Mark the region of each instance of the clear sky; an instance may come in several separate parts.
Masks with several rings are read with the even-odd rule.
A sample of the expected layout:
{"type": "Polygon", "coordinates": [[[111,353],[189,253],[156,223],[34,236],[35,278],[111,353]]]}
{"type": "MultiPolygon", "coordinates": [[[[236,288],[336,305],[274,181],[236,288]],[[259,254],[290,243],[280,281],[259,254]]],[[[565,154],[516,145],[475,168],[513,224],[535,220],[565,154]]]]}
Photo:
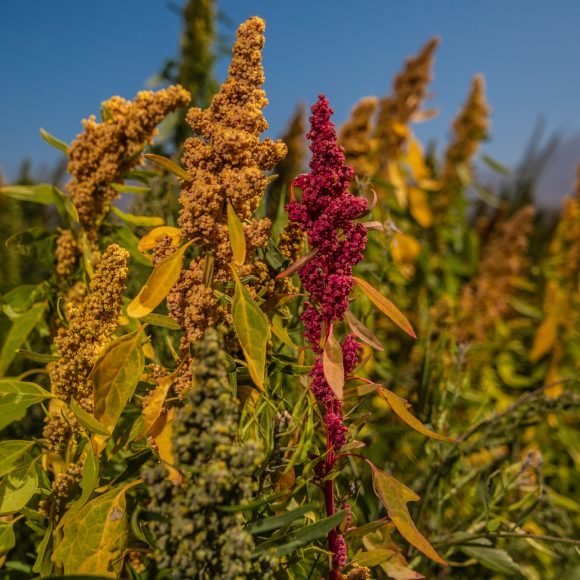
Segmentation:
{"type": "MultiPolygon", "coordinates": [[[[386,94],[405,57],[415,53],[435,33],[443,39],[436,58],[432,104],[442,111],[437,119],[416,127],[419,137],[445,143],[452,118],[467,94],[473,73],[484,73],[493,112],[492,141],[486,144],[486,151],[506,164],[517,162],[540,114],[545,116],[549,128],[570,136],[580,133],[580,2],[576,0],[483,0],[414,0],[405,2],[390,0],[220,0],[219,7],[231,19],[234,27],[249,16],[259,15],[267,21],[264,61],[270,104],[266,111],[272,137],[280,133],[298,101],[313,102],[320,91],[326,94],[336,110],[335,120],[339,125],[360,96],[386,94]]],[[[32,158],[37,169],[52,162],[58,154],[42,141],[38,133],[39,126],[69,142],[81,129],[80,119],[98,112],[100,102],[115,94],[131,99],[178,49],[181,21],[165,0],[0,0],[0,165],[10,180],[24,157],[32,158]]],[[[220,80],[226,75],[227,59],[217,67],[220,80]]]]}

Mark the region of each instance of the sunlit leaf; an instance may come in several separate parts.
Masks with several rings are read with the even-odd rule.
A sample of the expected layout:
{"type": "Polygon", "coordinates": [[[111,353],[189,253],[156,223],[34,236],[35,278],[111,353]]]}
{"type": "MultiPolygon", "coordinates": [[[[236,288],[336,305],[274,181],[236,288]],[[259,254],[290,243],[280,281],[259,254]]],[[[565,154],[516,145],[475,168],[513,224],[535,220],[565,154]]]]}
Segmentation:
{"type": "Polygon", "coordinates": [[[178,177],[186,181],[192,180],[187,171],[169,159],[165,157],[159,155],[153,154],[145,154],[146,158],[157,164],[178,177]]]}
{"type": "Polygon", "coordinates": [[[556,316],[547,316],[537,329],[536,332],[530,356],[531,361],[535,362],[551,351],[557,339],[558,331],[558,320],[556,316]]]}
{"type": "Polygon", "coordinates": [[[374,287],[364,280],[357,277],[353,276],[353,280],[361,290],[369,299],[380,310],[398,326],[413,338],[417,337],[412,327],[404,315],[387,299],[378,292],[374,287]]]}
{"type": "Polygon", "coordinates": [[[424,159],[423,150],[420,142],[414,137],[409,140],[407,154],[407,161],[411,169],[415,182],[427,178],[429,172],[424,159]]]}
{"type": "Polygon", "coordinates": [[[69,523],[62,527],[62,539],[53,554],[53,560],[62,567],[65,575],[85,574],[100,575],[112,578],[118,577],[123,565],[123,556],[127,545],[128,535],[128,522],[126,506],[126,491],[138,482],[133,482],[122,487],[114,488],[86,503],[69,523]]]}
{"type": "Polygon", "coordinates": [[[337,399],[342,400],[345,380],[345,374],[343,362],[343,355],[341,346],[334,336],[332,326],[325,342],[323,352],[323,369],[325,378],[337,399]]]}
{"type": "Polygon", "coordinates": [[[167,316],[159,314],[151,313],[141,318],[142,322],[161,327],[166,328],[173,330],[178,330],[182,327],[178,323],[171,318],[167,316]]]}
{"type": "Polygon", "coordinates": [[[422,110],[416,112],[412,115],[411,120],[413,123],[417,123],[424,122],[430,120],[434,118],[439,114],[439,110],[436,108],[431,108],[422,110]]]}
{"type": "Polygon", "coordinates": [[[246,256],[246,243],[244,230],[241,222],[230,202],[228,200],[227,205],[227,219],[228,229],[232,251],[234,264],[241,267],[245,262],[246,256]]]}
{"type": "Polygon", "coordinates": [[[120,193],[124,193],[143,194],[151,192],[151,187],[131,185],[123,183],[111,183],[110,186],[116,191],[120,193]]]}
{"type": "Polygon", "coordinates": [[[42,401],[53,397],[53,395],[35,383],[23,382],[11,379],[0,379],[0,430],[3,429],[12,422],[20,420],[26,415],[26,410],[31,406],[42,401]]]}
{"type": "Polygon", "coordinates": [[[42,128],[39,129],[40,133],[43,139],[50,145],[58,149],[68,155],[69,146],[63,141],[55,137],[42,128]]]}
{"type": "Polygon", "coordinates": [[[263,384],[265,369],[267,344],[271,337],[271,332],[267,317],[243,285],[233,269],[235,280],[235,291],[232,303],[232,311],[233,325],[244,354],[251,378],[260,389],[264,388],[263,384]]]}
{"type": "Polygon", "coordinates": [[[10,521],[0,520],[0,558],[9,552],[16,544],[16,540],[13,527],[15,521],[10,521]]]}
{"type": "Polygon", "coordinates": [[[127,307],[127,314],[134,318],[140,318],[152,312],[165,298],[171,289],[177,282],[181,273],[185,252],[193,241],[190,241],[182,246],[181,248],[157,264],[150,275],[148,280],[139,293],[127,307]]]}
{"type": "Polygon", "coordinates": [[[161,226],[164,222],[163,218],[155,216],[141,216],[125,213],[115,206],[111,206],[111,211],[125,222],[135,226],[149,227],[156,226],[161,226]]]}
{"type": "Polygon", "coordinates": [[[93,433],[105,437],[109,437],[112,431],[110,430],[104,425],[98,421],[95,417],[85,410],[72,398],[69,407],[80,425],[86,429],[89,433],[93,433]]]}
{"type": "Polygon", "coordinates": [[[415,221],[424,228],[430,228],[433,223],[433,217],[430,206],[427,193],[422,189],[415,187],[409,188],[409,210],[415,221]]]}
{"type": "Polygon", "coordinates": [[[375,493],[383,503],[391,520],[403,537],[416,548],[432,560],[443,565],[447,565],[445,561],[418,530],[412,520],[407,507],[408,502],[416,501],[420,499],[418,495],[395,478],[371,464],[372,470],[373,486],[375,493]]]}
{"type": "Polygon", "coordinates": [[[38,478],[37,469],[34,461],[26,465],[21,467],[4,476],[0,482],[0,516],[17,512],[26,506],[33,496],[38,487],[38,478]]]}
{"type": "Polygon", "coordinates": [[[173,453],[173,443],[172,432],[175,413],[175,408],[171,408],[166,415],[165,422],[161,430],[154,438],[155,444],[159,458],[166,468],[168,472],[167,478],[176,485],[181,481],[182,477],[178,470],[175,468],[176,462],[173,453]]]}
{"type": "Polygon", "coordinates": [[[171,238],[172,245],[178,248],[181,240],[181,233],[179,228],[168,226],[162,226],[153,229],[149,232],[139,241],[138,248],[141,251],[146,251],[151,250],[155,247],[157,238],[161,236],[167,236],[171,238]]]}
{"type": "Polygon", "coordinates": [[[409,410],[411,406],[405,399],[382,387],[378,387],[378,392],[391,408],[399,417],[403,421],[413,429],[427,437],[437,440],[449,442],[455,442],[458,440],[436,433],[427,427],[412,414],[409,410]]]}
{"type": "Polygon", "coordinates": [[[351,330],[360,340],[379,351],[384,351],[384,348],[372,331],[369,329],[351,313],[349,309],[345,313],[345,320],[351,330]]]}
{"type": "Polygon", "coordinates": [[[9,440],[0,442],[0,477],[3,476],[21,466],[22,461],[27,458],[28,454],[27,452],[32,448],[35,443],[34,441],[18,440],[9,440]]]}
{"type": "Polygon", "coordinates": [[[5,186],[0,188],[0,194],[12,199],[22,201],[33,202],[45,205],[50,205],[55,203],[54,187],[45,183],[40,185],[23,186],[21,185],[13,185],[5,186]]]}
{"type": "Polygon", "coordinates": [[[143,407],[142,414],[144,421],[144,433],[155,438],[159,433],[163,427],[166,421],[166,414],[164,411],[165,402],[172,384],[182,371],[179,367],[171,374],[158,379],[158,383],[153,392],[147,398],[147,404],[143,407]]]}
{"type": "Polygon", "coordinates": [[[402,208],[406,208],[407,206],[408,197],[407,188],[399,167],[395,161],[389,160],[387,169],[388,171],[388,178],[390,183],[394,190],[395,196],[399,204],[402,208]]]}

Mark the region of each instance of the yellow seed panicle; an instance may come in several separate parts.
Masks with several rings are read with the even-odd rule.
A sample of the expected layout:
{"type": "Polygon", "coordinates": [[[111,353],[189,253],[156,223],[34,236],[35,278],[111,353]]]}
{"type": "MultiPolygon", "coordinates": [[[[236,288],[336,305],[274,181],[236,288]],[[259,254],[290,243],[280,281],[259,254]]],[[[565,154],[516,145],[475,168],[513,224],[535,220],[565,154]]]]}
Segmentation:
{"type": "Polygon", "coordinates": [[[395,159],[404,146],[409,132],[408,125],[419,110],[427,94],[428,86],[432,79],[432,68],[434,60],[434,53],[440,42],[439,38],[435,37],[428,41],[416,57],[407,59],[404,68],[395,78],[392,94],[380,100],[375,136],[377,143],[381,170],[385,169],[389,161],[395,159]]]}
{"type": "Polygon", "coordinates": [[[262,19],[254,17],[239,26],[228,77],[208,109],[191,108],[186,116],[195,136],[186,141],[183,162],[191,179],[181,183],[179,223],[183,239],[197,239],[200,256],[192,261],[168,296],[169,311],[185,330],[184,344],[199,340],[206,328],[223,319],[211,289],[204,284],[205,255],[213,255],[213,282],[221,283],[231,280],[229,264],[232,260],[232,252],[229,240],[226,206],[228,201],[244,225],[247,249],[247,264],[239,270],[241,276],[252,274],[253,250],[266,244],[271,220],[252,218],[264,194],[268,180],[266,174],[286,155],[286,146],[280,141],[260,140],[260,135],[269,127],[261,111],[268,102],[261,87],[265,79],[261,59],[265,25],[262,19]]]}
{"type": "Polygon", "coordinates": [[[370,160],[372,123],[374,114],[378,104],[378,99],[375,97],[363,97],[355,106],[348,121],[342,127],[339,133],[338,141],[345,151],[345,161],[354,168],[357,175],[360,176],[371,175],[374,165],[370,160]]]}
{"type": "Polygon", "coordinates": [[[453,138],[445,153],[445,159],[442,173],[443,181],[447,186],[457,175],[458,167],[463,166],[469,173],[471,169],[471,164],[480,147],[482,141],[487,135],[490,123],[489,117],[490,109],[486,100],[484,80],[483,76],[477,74],[473,80],[470,93],[462,109],[454,121],[453,126],[453,138]]]}
{"type": "Polygon", "coordinates": [[[118,96],[113,97],[103,103],[104,120],[99,124],[93,116],[83,121],[84,130],[72,144],[68,152],[69,161],[68,169],[73,178],[66,186],[77,209],[82,227],[86,230],[89,241],[94,242],[99,223],[109,210],[111,201],[120,195],[110,185],[122,180],[127,171],[137,166],[142,160],[140,153],[144,146],[151,143],[156,131],[156,126],[170,113],[187,104],[190,99],[189,93],[180,86],[173,86],[156,92],[150,91],[139,92],[133,103],[118,96]]]}
{"type": "Polygon", "coordinates": [[[67,305],[66,310],[68,326],[60,328],[54,340],[60,359],[48,365],[53,393],[70,400],[72,396],[86,411],[93,411],[93,395],[92,386],[88,380],[89,373],[103,349],[110,340],[118,324],[122,303],[122,295],[126,288],[128,251],[113,243],[106,250],[102,256],[90,285],[90,292],[79,306],[67,305]]]}
{"type": "Polygon", "coordinates": [[[489,242],[489,248],[483,257],[478,274],[474,281],[465,287],[459,302],[459,322],[455,333],[461,341],[484,340],[497,321],[509,314],[509,299],[512,294],[512,284],[515,278],[521,274],[527,264],[526,254],[528,246],[528,238],[533,225],[534,210],[532,206],[525,206],[501,226],[489,242]]]}
{"type": "Polygon", "coordinates": [[[75,238],[71,230],[65,229],[61,231],[61,233],[57,240],[57,244],[55,252],[56,260],[56,272],[58,277],[65,278],[73,273],[79,256],[79,252],[75,238]]]}

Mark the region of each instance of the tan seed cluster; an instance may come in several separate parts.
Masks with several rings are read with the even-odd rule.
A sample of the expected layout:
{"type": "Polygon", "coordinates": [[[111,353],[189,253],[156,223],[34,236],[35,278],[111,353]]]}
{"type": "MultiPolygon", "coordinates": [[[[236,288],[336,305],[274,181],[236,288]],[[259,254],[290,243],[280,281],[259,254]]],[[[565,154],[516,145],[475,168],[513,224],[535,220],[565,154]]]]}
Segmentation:
{"type": "Polygon", "coordinates": [[[118,324],[122,303],[122,295],[126,288],[128,251],[113,243],[105,251],[98,265],[94,276],[90,284],[90,292],[78,307],[68,303],[66,310],[68,327],[61,327],[54,341],[60,358],[48,366],[53,392],[69,401],[73,397],[86,411],[93,411],[93,389],[88,379],[89,373],[103,349],[110,340],[118,324]]]}
{"type": "Polygon", "coordinates": [[[169,311],[185,330],[184,344],[195,342],[201,338],[205,329],[223,320],[224,310],[220,310],[212,290],[204,284],[204,268],[207,255],[213,255],[213,282],[218,285],[230,281],[232,277],[229,267],[232,257],[227,224],[227,201],[244,224],[247,247],[248,264],[239,272],[242,276],[252,274],[254,250],[266,244],[271,220],[252,218],[261,200],[268,182],[266,174],[286,155],[286,147],[283,143],[259,138],[268,126],[262,112],[268,101],[261,87],[264,81],[261,52],[264,42],[265,23],[262,19],[254,17],[239,26],[228,77],[208,109],[191,108],[186,117],[196,136],[186,141],[183,162],[191,179],[181,183],[179,223],[183,239],[198,239],[199,257],[193,259],[168,297],[169,311]]]}
{"type": "Polygon", "coordinates": [[[150,91],[139,92],[133,103],[118,96],[113,97],[103,103],[104,119],[102,123],[98,123],[93,115],[83,122],[84,130],[72,144],[68,152],[69,160],[68,169],[72,177],[67,187],[73,202],[78,211],[81,224],[86,231],[89,241],[94,242],[99,223],[109,210],[111,202],[118,196],[118,192],[111,187],[112,183],[122,181],[126,172],[135,167],[142,161],[140,153],[144,146],[152,142],[153,137],[156,133],[156,126],[170,113],[187,104],[191,98],[188,91],[177,85],[156,92],[150,91]]]}
{"type": "Polygon", "coordinates": [[[74,272],[79,256],[79,252],[75,238],[71,230],[63,229],[58,238],[55,252],[56,260],[56,272],[58,277],[65,278],[69,276],[74,272]]]}

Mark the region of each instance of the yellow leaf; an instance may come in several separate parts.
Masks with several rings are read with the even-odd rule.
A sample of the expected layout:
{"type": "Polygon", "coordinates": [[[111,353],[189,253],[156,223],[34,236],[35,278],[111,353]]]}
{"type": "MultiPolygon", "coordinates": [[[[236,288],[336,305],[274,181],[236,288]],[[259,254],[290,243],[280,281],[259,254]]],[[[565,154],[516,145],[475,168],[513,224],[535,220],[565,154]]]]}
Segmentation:
{"type": "Polygon", "coordinates": [[[414,264],[421,249],[420,243],[414,237],[402,232],[394,232],[391,253],[391,254],[396,265],[400,267],[404,265],[414,264]]]}
{"type": "Polygon", "coordinates": [[[395,196],[400,206],[403,208],[407,208],[407,188],[399,167],[395,161],[389,160],[387,168],[389,181],[394,189],[395,196]]]}
{"type": "Polygon", "coordinates": [[[413,136],[408,143],[407,160],[412,171],[415,181],[419,181],[426,178],[428,175],[428,169],[425,163],[421,143],[413,136]]]}
{"type": "Polygon", "coordinates": [[[144,227],[159,226],[163,224],[164,222],[163,218],[156,216],[150,216],[136,215],[124,212],[118,208],[112,205],[111,211],[116,215],[126,222],[132,225],[144,227]]]}
{"type": "Polygon", "coordinates": [[[151,395],[147,397],[147,404],[143,407],[142,414],[144,422],[144,433],[155,438],[161,431],[166,421],[166,416],[163,412],[166,399],[170,388],[177,377],[181,372],[181,364],[174,372],[167,376],[163,377],[158,380],[158,384],[151,395]]]}
{"type": "Polygon", "coordinates": [[[169,159],[160,155],[152,154],[145,154],[144,156],[148,159],[159,165],[168,171],[172,173],[178,177],[186,181],[191,181],[191,178],[185,169],[184,169],[169,159]]]}
{"type": "Polygon", "coordinates": [[[245,357],[249,373],[253,381],[260,389],[264,389],[264,380],[267,344],[271,336],[270,328],[267,317],[243,285],[233,267],[232,271],[235,279],[235,291],[232,303],[232,311],[233,325],[245,357]]]}
{"type": "Polygon", "coordinates": [[[242,223],[233,208],[229,200],[227,203],[227,217],[228,229],[233,256],[234,265],[241,266],[245,263],[246,255],[246,246],[245,235],[242,223]]]}
{"type": "Polygon", "coordinates": [[[152,312],[163,300],[178,280],[181,272],[185,251],[193,242],[193,240],[185,244],[177,251],[166,258],[157,264],[139,293],[127,307],[127,314],[134,318],[141,318],[152,312]]]}
{"type": "Polygon", "coordinates": [[[441,189],[443,184],[439,181],[431,179],[423,179],[416,185],[422,189],[423,189],[431,191],[438,191],[441,189]]]}
{"type": "Polygon", "coordinates": [[[178,470],[174,467],[176,463],[173,453],[172,440],[172,429],[175,413],[175,408],[171,408],[168,412],[166,417],[166,421],[162,429],[154,439],[158,454],[160,459],[168,471],[167,479],[169,479],[172,483],[177,484],[181,481],[182,477],[178,470]]]}
{"type": "Polygon", "coordinates": [[[337,399],[342,400],[343,396],[344,386],[345,381],[342,349],[340,344],[334,336],[332,325],[329,334],[325,342],[323,353],[323,369],[325,378],[337,399]]]}
{"type": "Polygon", "coordinates": [[[398,326],[413,338],[417,337],[412,327],[406,317],[387,299],[378,292],[374,287],[364,280],[357,277],[353,276],[353,280],[361,290],[369,299],[380,310],[391,320],[398,326]]]}
{"type": "Polygon", "coordinates": [[[174,247],[178,247],[181,239],[181,234],[179,228],[167,226],[161,226],[154,229],[145,235],[138,243],[138,249],[143,252],[144,251],[152,250],[155,246],[157,238],[165,235],[170,237],[174,247]]]}
{"type": "Polygon", "coordinates": [[[375,493],[382,501],[392,522],[404,538],[417,549],[434,561],[442,565],[448,565],[445,561],[418,530],[412,520],[407,507],[407,502],[419,501],[419,496],[395,478],[371,464],[373,479],[373,486],[375,493]]]}
{"type": "Polygon", "coordinates": [[[413,429],[427,437],[437,440],[449,442],[457,442],[457,440],[446,436],[441,435],[431,430],[415,417],[409,410],[411,406],[405,399],[382,387],[378,387],[378,391],[391,408],[399,417],[403,421],[413,429]]]}
{"type": "Polygon", "coordinates": [[[556,342],[558,331],[558,321],[556,316],[547,316],[537,329],[534,339],[532,350],[530,356],[531,362],[535,362],[551,351],[556,342]]]}
{"type": "Polygon", "coordinates": [[[433,218],[430,206],[429,207],[428,195],[424,190],[414,187],[409,190],[409,200],[410,212],[412,216],[418,224],[425,228],[430,228],[433,222],[433,218]]]}

